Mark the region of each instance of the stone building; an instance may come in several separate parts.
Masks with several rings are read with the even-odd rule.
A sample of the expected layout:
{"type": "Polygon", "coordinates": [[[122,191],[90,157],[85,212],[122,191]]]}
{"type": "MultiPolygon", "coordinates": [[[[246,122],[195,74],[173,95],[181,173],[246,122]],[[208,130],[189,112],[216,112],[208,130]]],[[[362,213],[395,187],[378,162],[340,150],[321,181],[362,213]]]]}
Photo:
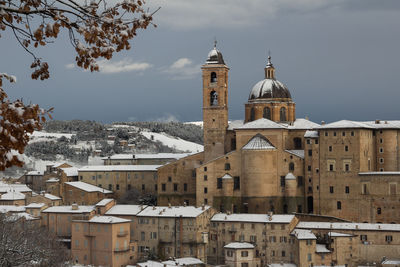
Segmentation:
{"type": "Polygon", "coordinates": [[[189,155],[188,153],[157,153],[155,154],[117,154],[110,156],[102,158],[104,165],[161,165],[172,162],[181,158],[185,157],[189,155]]]}
{"type": "Polygon", "coordinates": [[[73,220],[71,227],[72,231],[71,250],[72,258],[75,263],[79,263],[84,265],[105,266],[116,267],[125,266],[128,264],[136,262],[135,253],[136,255],[136,244],[130,242],[130,227],[129,220],[110,216],[96,216],[85,220],[73,220]]]}
{"type": "Polygon", "coordinates": [[[179,207],[169,206],[165,207],[161,206],[155,207],[147,207],[137,214],[137,222],[135,232],[138,239],[138,259],[145,259],[152,255],[157,255],[163,259],[182,257],[195,257],[205,262],[207,255],[209,223],[210,219],[214,215],[214,210],[208,206],[205,206],[197,208],[192,206],[183,206],[179,207]]]}
{"type": "Polygon", "coordinates": [[[158,192],[157,177],[157,169],[161,165],[105,165],[107,166],[100,165],[98,166],[87,166],[83,167],[78,170],[79,176],[79,181],[91,184],[114,192],[114,197],[117,199],[123,196],[126,192],[134,189],[143,194],[149,194],[154,195],[158,192]]]}
{"type": "Polygon", "coordinates": [[[221,53],[215,46],[210,52],[206,61],[202,67],[203,89],[203,112],[204,152],[179,159],[175,162],[164,165],[158,169],[158,201],[159,205],[194,203],[198,206],[203,204],[212,206],[219,211],[261,213],[272,211],[276,213],[310,213],[335,216],[360,222],[400,223],[398,196],[398,177],[400,173],[400,156],[399,141],[400,121],[341,121],[320,125],[306,119],[296,118],[296,106],[289,89],[281,82],[276,79],[275,68],[269,55],[264,72],[264,78],[253,86],[244,109],[244,121],[228,121],[228,68],[221,53]]]}

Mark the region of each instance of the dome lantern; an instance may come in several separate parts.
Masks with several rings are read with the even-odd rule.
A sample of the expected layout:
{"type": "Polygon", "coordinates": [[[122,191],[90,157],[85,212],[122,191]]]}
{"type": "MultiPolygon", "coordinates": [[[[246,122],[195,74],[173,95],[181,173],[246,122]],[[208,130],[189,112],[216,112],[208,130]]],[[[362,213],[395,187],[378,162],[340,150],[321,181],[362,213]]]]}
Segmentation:
{"type": "Polygon", "coordinates": [[[274,79],[275,81],[275,69],[272,63],[271,62],[271,57],[269,54],[267,64],[264,70],[265,70],[265,79],[274,79]]]}

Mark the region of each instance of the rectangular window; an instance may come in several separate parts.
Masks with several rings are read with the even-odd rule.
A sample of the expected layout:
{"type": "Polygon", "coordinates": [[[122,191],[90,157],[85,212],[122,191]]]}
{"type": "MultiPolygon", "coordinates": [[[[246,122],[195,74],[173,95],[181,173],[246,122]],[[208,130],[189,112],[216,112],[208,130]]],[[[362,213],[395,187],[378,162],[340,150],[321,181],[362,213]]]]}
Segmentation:
{"type": "Polygon", "coordinates": [[[341,210],[341,206],[342,208],[341,203],[340,201],[339,201],[337,201],[337,209],[340,210],[341,210]]]}
{"type": "Polygon", "coordinates": [[[308,165],[308,171],[312,171],[312,169],[311,165],[308,165]]]}
{"type": "Polygon", "coordinates": [[[207,194],[208,192],[208,188],[206,187],[204,187],[204,193],[207,194]]]}
{"type": "Polygon", "coordinates": [[[337,135],[335,131],[333,134],[333,136],[336,136],[337,135]]]}
{"type": "Polygon", "coordinates": [[[171,182],[172,181],[172,177],[170,176],[168,176],[168,182],[171,182]]]}
{"type": "Polygon", "coordinates": [[[342,136],[345,136],[347,134],[344,132],[342,132],[342,136]]]}
{"type": "Polygon", "coordinates": [[[223,182],[222,179],[223,178],[217,178],[217,189],[222,189],[223,184],[221,183],[223,182]]]}
{"type": "Polygon", "coordinates": [[[166,184],[164,183],[162,183],[162,191],[165,192],[166,190],[166,184]]]}
{"type": "Polygon", "coordinates": [[[195,178],[196,176],[196,170],[192,170],[192,178],[195,178]]]}
{"type": "Polygon", "coordinates": [[[350,165],[346,163],[345,166],[345,172],[349,172],[350,170],[350,165]]]}
{"type": "Polygon", "coordinates": [[[307,141],[307,145],[308,144],[312,143],[310,141],[310,139],[307,139],[306,143],[307,141]]]}
{"type": "Polygon", "coordinates": [[[235,176],[234,179],[234,185],[233,189],[236,190],[240,190],[240,178],[239,176],[235,176]]]}
{"type": "Polygon", "coordinates": [[[204,171],[207,171],[207,167],[204,167],[204,171]]]}
{"type": "Polygon", "coordinates": [[[362,194],[368,194],[369,193],[368,190],[368,185],[364,183],[363,185],[362,183],[362,194]]]}
{"type": "Polygon", "coordinates": [[[345,189],[345,193],[348,194],[349,194],[350,190],[349,186],[346,186],[345,189]]]}
{"type": "Polygon", "coordinates": [[[333,164],[329,164],[329,171],[334,171],[334,165],[333,164]]]}
{"type": "Polygon", "coordinates": [[[386,235],[385,237],[385,241],[389,243],[393,241],[393,239],[392,235],[386,235]]]}
{"type": "Polygon", "coordinates": [[[285,187],[285,176],[281,176],[280,179],[280,183],[281,187],[285,187]]]}
{"type": "Polygon", "coordinates": [[[315,144],[318,144],[318,139],[315,139],[315,144]]]}
{"type": "Polygon", "coordinates": [[[128,190],[131,190],[131,184],[128,184],[127,186],[128,190]]]}
{"type": "Polygon", "coordinates": [[[178,184],[176,183],[173,184],[174,192],[177,192],[178,190],[178,184]]]}
{"type": "Polygon", "coordinates": [[[184,183],[184,190],[186,193],[187,189],[187,185],[188,184],[184,183]]]}
{"type": "Polygon", "coordinates": [[[325,136],[328,136],[329,135],[328,132],[325,132],[325,136]]]}
{"type": "Polygon", "coordinates": [[[330,186],[330,193],[334,193],[334,187],[332,186],[330,186]]]}
{"type": "Polygon", "coordinates": [[[312,156],[312,150],[310,150],[312,149],[308,150],[308,156],[312,156]]]}
{"type": "Polygon", "coordinates": [[[112,190],[112,184],[109,184],[108,188],[109,186],[109,190],[112,190]]]}
{"type": "Polygon", "coordinates": [[[329,146],[328,148],[329,152],[332,152],[332,146],[329,146]]]}
{"type": "Polygon", "coordinates": [[[158,185],[156,183],[154,186],[154,191],[158,191],[158,185]]]}
{"type": "Polygon", "coordinates": [[[204,175],[204,181],[207,181],[208,179],[207,175],[204,175]]]}
{"type": "Polygon", "coordinates": [[[345,152],[348,152],[349,150],[347,144],[345,147],[345,152]]]}
{"type": "Polygon", "coordinates": [[[116,190],[119,190],[120,188],[119,184],[116,185],[116,190]]]}
{"type": "Polygon", "coordinates": [[[381,137],[380,139],[380,143],[382,144],[383,143],[383,139],[381,137]]]}
{"type": "Polygon", "coordinates": [[[367,235],[360,235],[360,240],[363,241],[367,241],[367,235]]]}
{"type": "Polygon", "coordinates": [[[241,253],[241,257],[248,257],[248,251],[242,251],[241,253]]]}
{"type": "Polygon", "coordinates": [[[354,131],[352,131],[351,134],[351,136],[354,136],[354,131]]]}
{"type": "Polygon", "coordinates": [[[312,257],[311,253],[308,253],[307,255],[307,259],[308,261],[312,261],[312,257]]]}
{"type": "Polygon", "coordinates": [[[303,177],[302,176],[298,176],[297,179],[297,183],[298,187],[303,186],[303,177]]]}

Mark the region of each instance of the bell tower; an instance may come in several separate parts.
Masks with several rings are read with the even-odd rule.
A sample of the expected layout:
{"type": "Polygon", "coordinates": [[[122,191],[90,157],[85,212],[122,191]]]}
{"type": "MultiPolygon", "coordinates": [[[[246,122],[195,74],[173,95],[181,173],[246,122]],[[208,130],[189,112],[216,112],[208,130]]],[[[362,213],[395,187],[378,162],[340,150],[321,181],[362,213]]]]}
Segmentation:
{"type": "Polygon", "coordinates": [[[229,69],[225,64],[221,52],[217,50],[215,40],[214,48],[210,51],[206,62],[202,67],[203,89],[203,121],[205,162],[225,154],[225,150],[224,148],[226,136],[226,132],[228,125],[228,73],[229,69]]]}

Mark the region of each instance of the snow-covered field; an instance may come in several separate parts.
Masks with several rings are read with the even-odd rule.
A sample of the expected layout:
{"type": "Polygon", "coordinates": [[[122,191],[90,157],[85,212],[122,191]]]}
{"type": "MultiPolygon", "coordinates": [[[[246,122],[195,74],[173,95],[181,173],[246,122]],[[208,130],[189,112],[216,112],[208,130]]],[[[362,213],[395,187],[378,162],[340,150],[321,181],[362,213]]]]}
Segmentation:
{"type": "Polygon", "coordinates": [[[30,137],[30,139],[29,143],[32,143],[42,141],[48,141],[55,140],[63,136],[64,136],[68,139],[69,139],[75,134],[59,133],[49,133],[42,131],[34,131],[33,133],[29,135],[30,137]]]}
{"type": "Polygon", "coordinates": [[[177,149],[185,152],[188,151],[194,153],[200,152],[203,151],[203,146],[199,144],[171,136],[165,133],[161,133],[147,132],[144,131],[140,133],[147,138],[151,140],[152,140],[152,135],[154,141],[159,141],[163,144],[169,147],[177,149]]]}
{"type": "Polygon", "coordinates": [[[196,125],[202,128],[203,128],[203,121],[194,121],[190,122],[186,122],[183,124],[191,124],[196,125]]]}

